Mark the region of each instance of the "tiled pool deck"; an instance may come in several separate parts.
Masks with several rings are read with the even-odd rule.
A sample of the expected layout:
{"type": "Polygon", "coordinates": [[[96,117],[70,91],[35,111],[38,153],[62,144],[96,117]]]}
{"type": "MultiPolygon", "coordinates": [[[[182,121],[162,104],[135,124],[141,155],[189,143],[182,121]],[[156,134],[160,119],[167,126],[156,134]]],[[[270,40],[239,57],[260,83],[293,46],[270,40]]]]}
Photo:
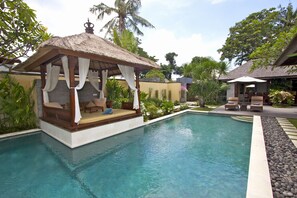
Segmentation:
{"type": "MultiPolygon", "coordinates": [[[[259,197],[268,198],[273,197],[272,192],[272,187],[271,187],[269,170],[267,161],[265,145],[262,126],[261,121],[261,116],[269,116],[287,118],[297,118],[297,107],[291,108],[276,108],[265,106],[263,112],[237,111],[225,111],[224,106],[222,106],[209,113],[213,114],[236,115],[255,115],[253,121],[253,128],[251,148],[250,162],[248,184],[247,193],[246,197],[259,197]]],[[[158,121],[169,118],[173,116],[187,112],[198,112],[191,110],[187,110],[185,111],[176,113],[152,120],[143,124],[146,125],[151,124],[158,121]]],[[[0,138],[6,138],[10,136],[21,135],[34,132],[41,130],[39,129],[32,130],[5,135],[0,135],[0,138]]]]}

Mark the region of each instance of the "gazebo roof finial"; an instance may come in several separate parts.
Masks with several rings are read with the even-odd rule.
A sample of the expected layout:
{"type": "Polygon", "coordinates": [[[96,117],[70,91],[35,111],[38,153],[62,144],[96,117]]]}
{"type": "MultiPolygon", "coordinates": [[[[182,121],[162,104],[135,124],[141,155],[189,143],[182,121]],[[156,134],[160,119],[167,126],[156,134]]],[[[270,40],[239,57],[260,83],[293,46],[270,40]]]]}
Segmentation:
{"type": "Polygon", "coordinates": [[[88,20],[85,24],[84,22],[85,32],[87,33],[94,34],[94,28],[93,30],[94,24],[90,22],[89,21],[89,17],[88,20]]]}

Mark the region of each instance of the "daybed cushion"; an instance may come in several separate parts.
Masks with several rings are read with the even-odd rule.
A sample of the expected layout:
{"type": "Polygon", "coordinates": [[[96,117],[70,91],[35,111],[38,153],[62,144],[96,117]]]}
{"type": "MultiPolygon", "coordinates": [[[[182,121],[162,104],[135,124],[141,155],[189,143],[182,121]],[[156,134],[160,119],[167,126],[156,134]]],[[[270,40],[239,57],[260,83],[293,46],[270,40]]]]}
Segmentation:
{"type": "Polygon", "coordinates": [[[95,107],[96,105],[91,101],[85,106],[88,107],[95,107]]]}
{"type": "Polygon", "coordinates": [[[55,102],[50,102],[48,103],[44,103],[45,106],[48,107],[54,108],[63,109],[63,108],[59,103],[55,102]]]}
{"type": "Polygon", "coordinates": [[[112,113],[112,108],[106,108],[106,110],[102,113],[105,114],[112,114],[113,112],[112,113]]]}
{"type": "Polygon", "coordinates": [[[105,107],[106,102],[106,98],[95,98],[94,100],[93,98],[93,102],[96,106],[100,106],[105,107]]]}

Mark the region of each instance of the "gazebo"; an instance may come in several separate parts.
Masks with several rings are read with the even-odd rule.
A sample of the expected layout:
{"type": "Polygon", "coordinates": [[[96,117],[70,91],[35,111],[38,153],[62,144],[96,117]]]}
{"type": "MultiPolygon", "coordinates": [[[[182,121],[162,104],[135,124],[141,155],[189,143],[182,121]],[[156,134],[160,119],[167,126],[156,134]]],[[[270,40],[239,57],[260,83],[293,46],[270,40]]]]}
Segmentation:
{"type": "Polygon", "coordinates": [[[86,22],[86,33],[62,37],[54,37],[42,43],[34,54],[25,61],[13,68],[18,71],[29,72],[40,72],[41,76],[42,114],[40,118],[40,125],[42,130],[63,143],[72,148],[79,146],[141,126],[143,122],[140,106],[139,96],[140,92],[139,79],[139,73],[144,70],[154,69],[159,67],[155,62],[136,55],[100,37],[93,34],[91,23],[86,22]],[[132,110],[122,111],[118,114],[110,115],[102,119],[92,119],[87,122],[84,118],[79,101],[78,93],[83,87],[87,79],[91,82],[100,93],[100,98],[104,98],[104,88],[107,77],[116,75],[123,75],[132,91],[134,91],[134,101],[132,110]],[[68,108],[50,105],[48,93],[55,89],[60,76],[64,76],[68,89],[69,101],[68,108]],[[134,84],[135,80],[136,76],[136,87],[134,84]],[[100,78],[100,84],[97,82],[100,78]]]}

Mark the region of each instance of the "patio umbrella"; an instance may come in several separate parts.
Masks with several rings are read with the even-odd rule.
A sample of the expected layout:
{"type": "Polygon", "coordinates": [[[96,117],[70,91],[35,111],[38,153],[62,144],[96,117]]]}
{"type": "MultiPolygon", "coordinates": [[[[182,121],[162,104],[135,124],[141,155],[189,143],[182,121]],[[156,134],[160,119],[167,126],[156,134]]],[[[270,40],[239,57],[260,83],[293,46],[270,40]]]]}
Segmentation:
{"type": "Polygon", "coordinates": [[[243,83],[250,83],[254,82],[261,83],[266,82],[266,80],[263,80],[247,76],[244,76],[237,78],[233,80],[228,81],[228,83],[242,82],[243,83]]]}
{"type": "MultiPolygon", "coordinates": [[[[263,80],[247,76],[243,76],[238,78],[237,78],[233,80],[228,81],[228,83],[238,83],[236,82],[243,83],[263,83],[267,81],[265,80],[263,80]]],[[[245,94],[246,85],[244,88],[244,92],[245,94]]],[[[243,102],[245,102],[245,96],[243,99],[243,102]]]]}

